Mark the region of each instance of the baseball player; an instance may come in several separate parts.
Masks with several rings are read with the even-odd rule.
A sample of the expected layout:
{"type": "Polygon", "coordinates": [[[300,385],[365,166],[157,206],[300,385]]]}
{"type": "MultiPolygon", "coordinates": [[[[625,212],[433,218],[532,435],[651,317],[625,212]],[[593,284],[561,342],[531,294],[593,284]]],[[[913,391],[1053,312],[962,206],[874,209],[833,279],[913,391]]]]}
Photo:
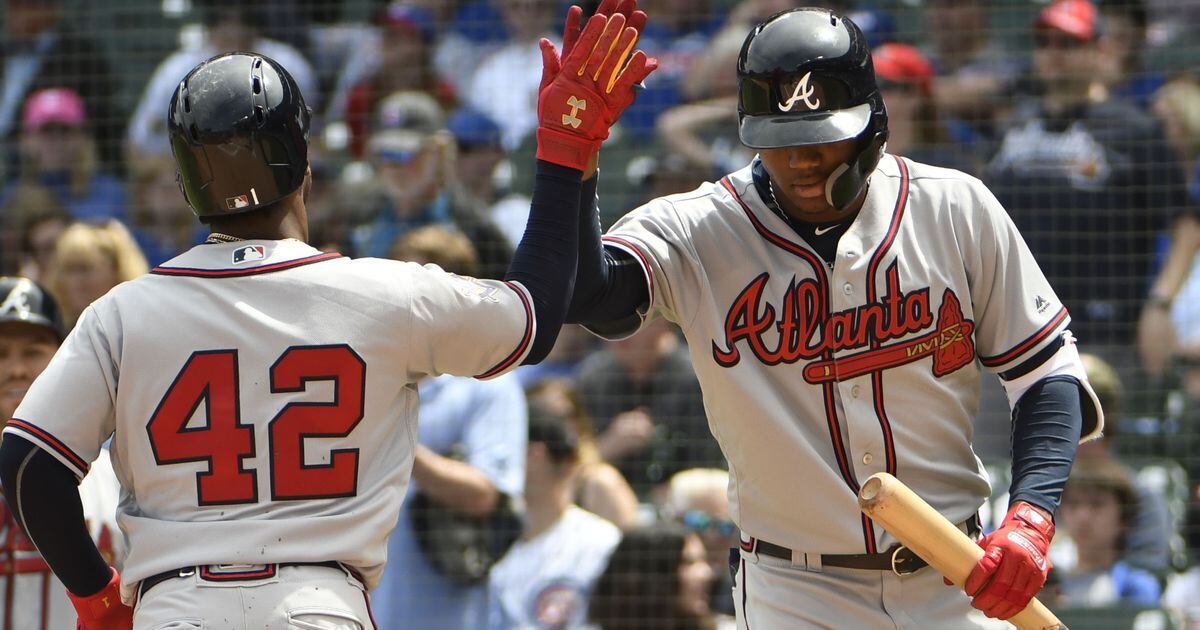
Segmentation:
{"type": "Polygon", "coordinates": [[[752,29],[738,59],[740,140],[760,152],[747,167],[691,192],[653,200],[619,220],[601,241],[591,181],[585,184],[579,270],[568,316],[606,337],[621,337],[659,315],[681,326],[703,391],[710,427],[729,461],[731,516],[742,531],[734,593],[738,622],[742,628],[990,628],[1022,609],[1044,582],[1055,511],[1079,441],[1096,435],[1103,423],[1067,326],[1071,320],[1001,206],[979,181],[960,172],[923,165],[885,152],[887,117],[863,34],[851,21],[824,9],[804,8],[779,13],[752,29]],[[978,540],[986,552],[961,591],[947,586],[926,564],[860,512],[855,499],[861,481],[883,470],[896,475],[964,531],[978,535],[976,511],[989,495],[988,479],[972,447],[972,427],[979,401],[981,367],[1000,376],[1013,409],[1013,479],[1010,508],[999,530],[978,540]]]}
{"type": "Polygon", "coordinates": [[[566,309],[575,267],[577,225],[581,178],[616,118],[633,101],[633,86],[656,67],[641,51],[631,54],[637,34],[622,15],[606,14],[588,22],[575,47],[561,58],[548,42],[542,43],[547,75],[539,100],[538,172],[527,233],[503,283],[452,276],[436,268],[376,259],[351,260],[307,246],[305,199],[310,183],[307,154],[309,111],[294,80],[277,62],[253,53],[222,54],[197,66],[181,80],[170,103],[168,123],[182,190],[199,217],[213,230],[209,240],[111,292],[89,307],[8,424],[0,451],[0,471],[10,508],[68,589],[83,628],[213,628],[374,627],[365,593],[375,585],[385,561],[384,546],[408,482],[416,436],[417,398],[413,384],[425,375],[451,374],[489,378],[546,356],[566,309]],[[108,438],[123,493],[117,519],[129,546],[121,576],[101,557],[83,526],[76,485],[108,438]]]}
{"type": "MultiPolygon", "coordinates": [[[[63,337],[58,306],[52,296],[31,280],[20,277],[0,277],[0,424],[6,423],[20,403],[31,383],[48,364],[63,337]]],[[[21,531],[6,500],[0,505],[0,630],[48,630],[74,627],[76,615],[63,587],[27,536],[21,531]]],[[[107,450],[102,450],[79,488],[84,517],[89,533],[103,556],[111,560],[118,556],[121,538],[115,521],[119,487],[107,450]]]]}

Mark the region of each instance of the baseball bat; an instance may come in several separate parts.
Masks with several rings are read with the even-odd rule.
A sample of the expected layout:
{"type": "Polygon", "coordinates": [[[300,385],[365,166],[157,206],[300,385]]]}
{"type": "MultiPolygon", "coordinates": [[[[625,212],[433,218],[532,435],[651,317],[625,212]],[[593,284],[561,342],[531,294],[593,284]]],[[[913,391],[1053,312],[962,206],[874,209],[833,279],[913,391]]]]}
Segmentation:
{"type": "MultiPolygon", "coordinates": [[[[873,474],[861,487],[859,501],[861,510],[891,533],[902,543],[961,588],[974,567],[983,554],[983,550],[971,539],[897,478],[887,473],[873,474]]],[[[1066,626],[1035,597],[1026,608],[1007,620],[1021,630],[1068,630],[1066,626]]]]}

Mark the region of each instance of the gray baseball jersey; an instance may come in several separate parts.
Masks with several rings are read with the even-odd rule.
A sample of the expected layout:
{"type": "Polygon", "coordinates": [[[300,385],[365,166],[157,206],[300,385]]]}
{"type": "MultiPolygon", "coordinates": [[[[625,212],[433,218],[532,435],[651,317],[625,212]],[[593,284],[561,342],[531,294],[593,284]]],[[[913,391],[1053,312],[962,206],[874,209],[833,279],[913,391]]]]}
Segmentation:
{"type": "Polygon", "coordinates": [[[535,327],[529,294],[521,285],[456,277],[436,268],[376,259],[353,260],[318,251],[298,241],[251,241],[197,246],[142,277],[119,286],[88,308],[40,378],[34,383],[5,431],[32,440],[82,477],[109,435],[114,467],[123,489],[118,521],[130,548],[122,570],[125,593],[140,579],[168,570],[194,565],[340,561],[357,569],[368,587],[373,587],[385,561],[385,540],[393,526],[409,480],[416,437],[417,404],[416,381],[428,374],[495,376],[520,363],[531,343],[535,327]]]}
{"type": "Polygon", "coordinates": [[[982,183],[970,176],[886,155],[873,173],[861,212],[838,243],[836,260],[828,264],[758,197],[749,167],[693,191],[652,201],[618,221],[605,238],[606,244],[629,252],[645,271],[651,298],[645,317],[661,315],[681,326],[703,390],[709,425],[729,461],[731,515],[745,533],[798,551],[822,553],[875,553],[891,544],[890,536],[860,513],[855,497],[861,481],[882,470],[900,477],[947,518],[958,523],[973,515],[990,493],[986,474],[972,447],[972,429],[979,402],[981,367],[1000,373],[1028,359],[1064,332],[1070,319],[1004,210],[982,183]]]}

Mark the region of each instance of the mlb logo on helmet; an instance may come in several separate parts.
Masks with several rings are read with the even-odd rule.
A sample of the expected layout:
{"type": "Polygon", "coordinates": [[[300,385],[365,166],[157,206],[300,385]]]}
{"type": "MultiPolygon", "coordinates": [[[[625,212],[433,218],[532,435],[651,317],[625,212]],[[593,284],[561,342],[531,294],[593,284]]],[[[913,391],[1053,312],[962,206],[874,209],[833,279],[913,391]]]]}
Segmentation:
{"type": "Polygon", "coordinates": [[[226,209],[233,210],[249,207],[251,204],[251,197],[255,205],[259,203],[255,189],[251,187],[249,196],[245,195],[239,195],[225,199],[226,209]]]}
{"type": "Polygon", "coordinates": [[[258,245],[249,245],[234,250],[233,255],[233,264],[240,264],[248,262],[260,261],[266,258],[264,246],[258,245]]]}

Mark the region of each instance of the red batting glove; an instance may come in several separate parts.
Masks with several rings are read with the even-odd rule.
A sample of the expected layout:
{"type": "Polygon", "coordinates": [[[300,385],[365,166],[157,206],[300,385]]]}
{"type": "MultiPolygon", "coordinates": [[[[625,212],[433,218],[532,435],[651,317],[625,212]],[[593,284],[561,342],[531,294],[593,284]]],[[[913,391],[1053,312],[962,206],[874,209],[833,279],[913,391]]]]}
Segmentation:
{"type": "MultiPolygon", "coordinates": [[[[552,63],[544,63],[543,71],[539,89],[539,94],[546,88],[561,69],[561,59],[569,56],[581,34],[582,17],[583,9],[578,5],[572,5],[568,11],[562,41],[561,57],[556,55],[552,63]]],[[[618,5],[618,0],[603,0],[592,15],[610,16],[620,14],[625,17],[627,27],[633,28],[640,34],[647,21],[647,14],[637,9],[637,0],[621,0],[618,5]]]]}
{"type": "Polygon", "coordinates": [[[626,24],[625,14],[617,13],[610,17],[599,14],[592,16],[576,40],[570,41],[570,52],[560,61],[556,48],[544,38],[540,43],[543,55],[543,78],[549,77],[549,82],[539,93],[538,113],[539,117],[537,158],[578,170],[584,171],[618,117],[634,100],[634,84],[639,83],[657,67],[657,61],[649,58],[640,50],[629,56],[638,37],[638,30],[626,24]]]}
{"type": "Polygon", "coordinates": [[[1025,502],[1019,501],[1011,506],[1000,528],[978,541],[985,553],[965,581],[964,590],[973,597],[972,605],[990,617],[1005,620],[1023,610],[1044,584],[1051,566],[1047,553],[1055,528],[1051,519],[1039,509],[1025,502]]]}
{"type": "Polygon", "coordinates": [[[117,571],[113,569],[111,578],[107,585],[97,593],[87,597],[80,597],[68,591],[68,596],[77,611],[77,630],[133,630],[133,609],[123,604],[120,595],[120,577],[117,571]]]}

